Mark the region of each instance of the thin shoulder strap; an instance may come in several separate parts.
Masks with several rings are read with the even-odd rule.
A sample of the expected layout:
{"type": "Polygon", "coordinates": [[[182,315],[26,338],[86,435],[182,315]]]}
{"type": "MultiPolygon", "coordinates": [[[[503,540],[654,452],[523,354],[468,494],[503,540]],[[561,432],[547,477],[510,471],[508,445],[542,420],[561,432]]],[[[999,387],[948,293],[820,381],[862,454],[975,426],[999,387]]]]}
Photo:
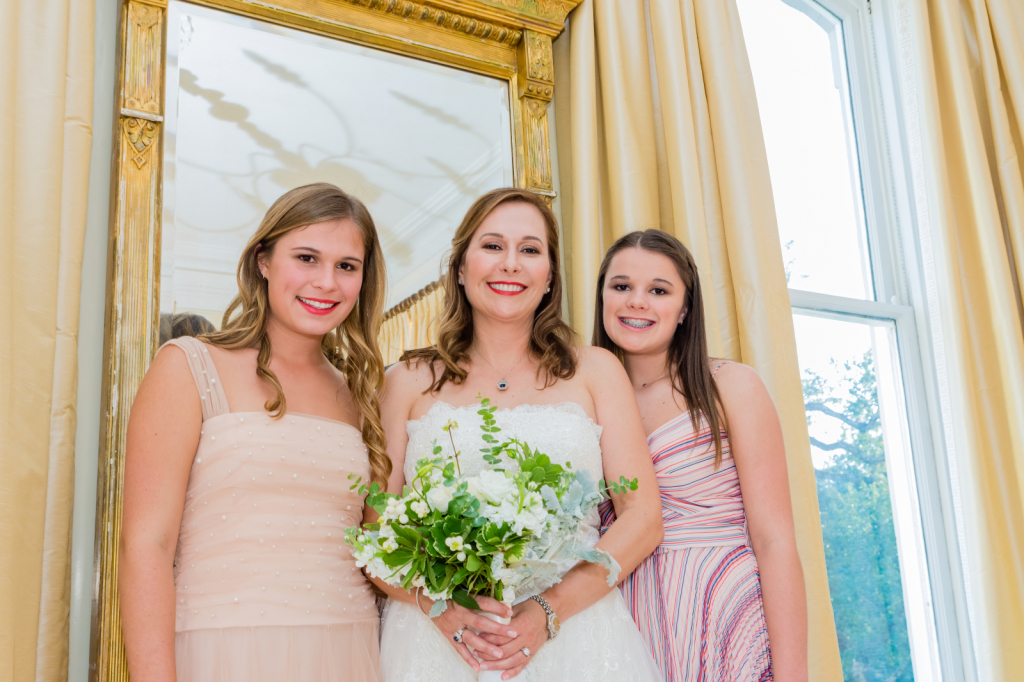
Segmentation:
{"type": "Polygon", "coordinates": [[[188,364],[201,399],[203,421],[229,412],[226,396],[218,376],[216,368],[209,354],[205,344],[193,337],[180,337],[169,341],[166,345],[175,345],[185,353],[188,364]]]}
{"type": "Polygon", "coordinates": [[[722,360],[715,368],[712,373],[713,378],[721,368],[727,364],[730,364],[730,361],[726,360],[722,360]]]}

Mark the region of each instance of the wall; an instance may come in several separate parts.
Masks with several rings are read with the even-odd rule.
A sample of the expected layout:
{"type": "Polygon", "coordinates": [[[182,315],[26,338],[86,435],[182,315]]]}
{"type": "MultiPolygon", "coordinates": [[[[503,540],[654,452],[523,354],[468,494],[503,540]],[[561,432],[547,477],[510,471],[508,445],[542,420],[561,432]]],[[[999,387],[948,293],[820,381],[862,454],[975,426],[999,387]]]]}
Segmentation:
{"type": "Polygon", "coordinates": [[[105,297],[111,150],[114,115],[113,111],[118,0],[94,0],[96,41],[94,85],[93,128],[88,208],[81,289],[78,364],[77,427],[75,449],[75,474],[72,543],[72,567],[70,623],[69,682],[87,682],[88,672],[93,584],[94,541],[99,443],[104,304],[105,297]]]}

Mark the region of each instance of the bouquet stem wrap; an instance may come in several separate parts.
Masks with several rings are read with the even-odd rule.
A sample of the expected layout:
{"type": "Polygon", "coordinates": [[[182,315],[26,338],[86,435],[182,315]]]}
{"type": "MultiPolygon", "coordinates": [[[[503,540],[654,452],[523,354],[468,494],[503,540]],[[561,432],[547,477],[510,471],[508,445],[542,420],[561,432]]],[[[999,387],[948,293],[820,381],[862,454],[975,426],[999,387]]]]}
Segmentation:
{"type": "MultiPolygon", "coordinates": [[[[502,676],[505,671],[493,671],[485,670],[478,673],[478,682],[502,682],[502,676]]],[[[511,622],[511,617],[502,617],[492,613],[483,611],[477,611],[478,614],[496,622],[507,625],[511,622]]],[[[511,600],[507,600],[503,602],[511,608],[512,604],[511,600]]],[[[509,679],[513,680],[517,680],[520,676],[509,679]]]]}

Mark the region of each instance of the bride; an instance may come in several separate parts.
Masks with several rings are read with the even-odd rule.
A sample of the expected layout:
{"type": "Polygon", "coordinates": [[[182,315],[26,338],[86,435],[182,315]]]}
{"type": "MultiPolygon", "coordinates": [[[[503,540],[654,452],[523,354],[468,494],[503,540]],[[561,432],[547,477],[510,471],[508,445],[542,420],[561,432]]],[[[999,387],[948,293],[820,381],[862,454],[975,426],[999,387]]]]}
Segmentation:
{"type": "MultiPolygon", "coordinates": [[[[572,346],[573,333],[561,318],[561,286],[556,219],[541,197],[521,189],[499,189],[482,196],[470,209],[455,235],[448,269],[444,277],[446,296],[435,346],[410,352],[388,374],[380,411],[394,468],[387,489],[397,493],[413,477],[416,459],[428,453],[449,419],[459,424],[452,432],[464,475],[486,468],[480,451],[478,394],[492,399],[499,409],[494,415],[503,438],[520,437],[558,463],[589,470],[594,479],[638,478],[638,490],[612,498],[618,521],[599,541],[596,514],[585,523],[586,542],[609,552],[620,565],[620,581],[657,547],[663,536],[659,492],[633,392],[620,362],[606,350],[572,346]]],[[[503,671],[500,678],[549,682],[568,680],[661,680],[660,674],[618,591],[608,585],[608,571],[600,565],[583,562],[562,567],[563,580],[538,595],[520,594],[512,609],[490,598],[477,598],[482,610],[513,619],[504,626],[451,602],[443,615],[429,619],[430,599],[375,581],[390,597],[384,613],[381,640],[382,677],[388,682],[476,680],[478,671],[503,671]]],[[[445,453],[451,456],[451,445],[444,438],[445,453]]]]}

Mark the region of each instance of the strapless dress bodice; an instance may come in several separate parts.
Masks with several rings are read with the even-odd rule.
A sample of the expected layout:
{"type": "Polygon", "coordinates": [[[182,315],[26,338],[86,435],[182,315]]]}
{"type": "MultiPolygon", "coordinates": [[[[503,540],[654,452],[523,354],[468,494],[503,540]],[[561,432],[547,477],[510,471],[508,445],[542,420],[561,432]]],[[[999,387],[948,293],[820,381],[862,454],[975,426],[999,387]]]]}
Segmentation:
{"type": "MultiPolygon", "coordinates": [[[[515,438],[528,442],[531,447],[548,455],[552,462],[564,465],[568,463],[576,470],[587,469],[595,482],[604,476],[600,444],[602,428],[591,419],[580,405],[568,401],[547,405],[520,405],[512,408],[496,410],[493,415],[501,431],[493,435],[500,440],[515,438]]],[[[431,455],[434,440],[441,446],[444,456],[451,456],[452,450],[448,434],[441,430],[450,419],[458,422],[458,428],[452,431],[454,441],[460,452],[460,466],[464,474],[473,474],[490,467],[483,458],[482,417],[478,414],[479,404],[457,407],[441,402],[435,402],[427,413],[417,420],[407,422],[408,443],[404,471],[407,481],[412,480],[417,459],[431,455]]]]}
{"type": "Polygon", "coordinates": [[[175,566],[176,630],[271,625],[317,625],[377,619],[373,595],[344,542],[344,529],[361,523],[363,500],[350,489],[350,473],[368,480],[370,471],[366,448],[358,431],[350,425],[290,412],[277,421],[264,413],[227,413],[205,420],[189,480],[175,566]]]}

